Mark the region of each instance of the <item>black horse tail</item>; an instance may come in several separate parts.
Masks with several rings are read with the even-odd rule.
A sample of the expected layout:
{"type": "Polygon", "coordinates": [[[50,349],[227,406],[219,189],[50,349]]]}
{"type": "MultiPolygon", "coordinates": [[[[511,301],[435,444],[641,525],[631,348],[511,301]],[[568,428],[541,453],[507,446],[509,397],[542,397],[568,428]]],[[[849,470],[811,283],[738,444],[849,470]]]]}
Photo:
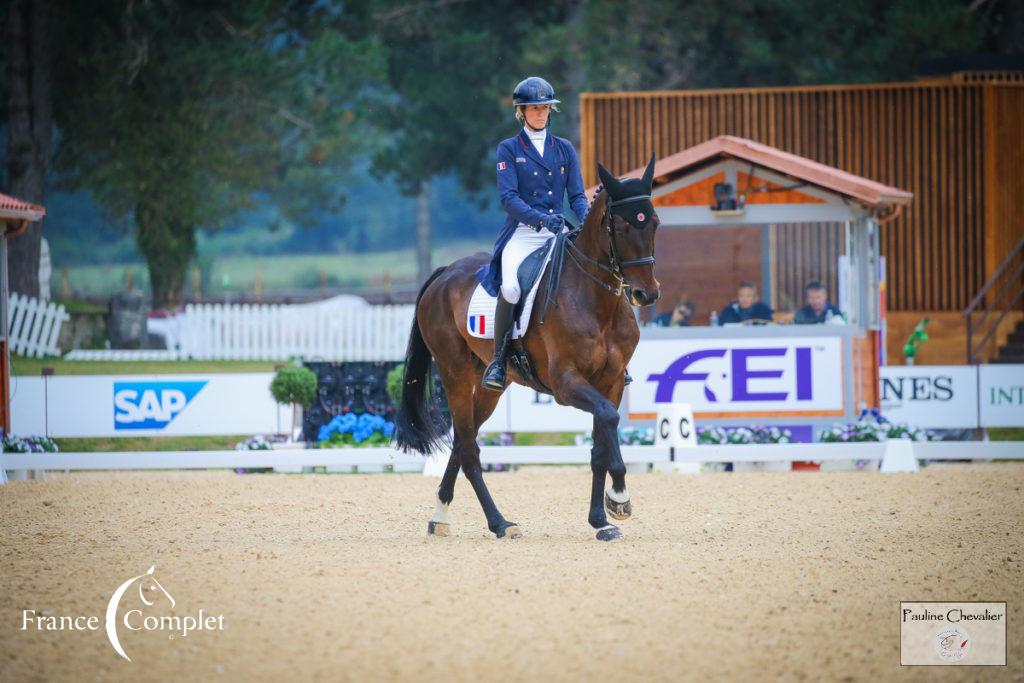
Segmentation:
{"type": "MultiPolygon", "coordinates": [[[[415,310],[405,360],[402,394],[395,420],[395,441],[397,448],[405,452],[416,451],[426,455],[448,441],[448,431],[430,413],[429,399],[430,395],[429,387],[432,361],[431,352],[424,342],[415,310]]],[[[445,270],[444,266],[434,271],[422,286],[416,298],[417,308],[424,291],[445,270]]]]}

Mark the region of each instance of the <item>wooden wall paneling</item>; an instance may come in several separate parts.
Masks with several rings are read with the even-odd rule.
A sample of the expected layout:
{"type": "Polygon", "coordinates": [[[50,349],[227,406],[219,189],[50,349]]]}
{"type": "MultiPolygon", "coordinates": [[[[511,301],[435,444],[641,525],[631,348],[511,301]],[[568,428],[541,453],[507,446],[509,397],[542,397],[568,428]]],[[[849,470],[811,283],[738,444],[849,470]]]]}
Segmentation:
{"type": "MultiPolygon", "coordinates": [[[[963,119],[962,112],[962,89],[957,88],[950,91],[950,119],[952,123],[949,141],[951,151],[950,156],[950,163],[947,169],[951,212],[948,220],[950,224],[950,249],[954,255],[950,260],[958,266],[964,262],[965,246],[961,240],[962,221],[961,216],[962,196],[960,191],[962,158],[963,153],[962,132],[963,119]]],[[[963,267],[951,267],[946,274],[951,301],[956,303],[962,297],[963,267]]]]}
{"type": "Polygon", "coordinates": [[[999,122],[998,103],[994,86],[986,85],[984,89],[983,102],[983,161],[984,223],[983,230],[985,238],[983,243],[984,255],[984,280],[988,280],[994,273],[1000,260],[993,246],[997,240],[996,229],[998,217],[998,191],[996,181],[998,174],[998,126],[999,122]]]}
{"type": "MultiPolygon", "coordinates": [[[[740,135],[915,192],[915,202],[883,229],[883,252],[887,258],[890,310],[962,310],[1021,232],[1019,198],[1024,195],[1024,123],[1024,89],[1020,85],[962,84],[941,82],[648,93],[590,94],[581,99],[584,170],[589,185],[596,182],[593,160],[600,160],[620,174],[641,165],[654,148],[661,158],[724,133],[740,135]]],[[[798,254],[809,259],[808,235],[788,226],[775,227],[776,269],[798,254]]],[[[837,249],[827,244],[818,248],[812,261],[831,281],[835,265],[828,260],[837,249]]],[[[782,292],[783,280],[798,278],[801,268],[790,268],[773,278],[782,292]]],[[[833,230],[824,225],[816,228],[826,241],[833,230]]]]}

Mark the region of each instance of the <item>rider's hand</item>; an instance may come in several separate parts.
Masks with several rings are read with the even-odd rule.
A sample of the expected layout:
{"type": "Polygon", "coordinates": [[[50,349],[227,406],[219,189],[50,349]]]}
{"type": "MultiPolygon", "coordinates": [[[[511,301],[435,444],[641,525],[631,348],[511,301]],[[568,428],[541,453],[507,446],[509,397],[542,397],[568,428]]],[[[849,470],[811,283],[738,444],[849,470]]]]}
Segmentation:
{"type": "Polygon", "coordinates": [[[542,216],[540,223],[540,228],[546,228],[552,232],[557,234],[564,225],[564,219],[562,215],[558,214],[550,214],[548,215],[542,216]]]}

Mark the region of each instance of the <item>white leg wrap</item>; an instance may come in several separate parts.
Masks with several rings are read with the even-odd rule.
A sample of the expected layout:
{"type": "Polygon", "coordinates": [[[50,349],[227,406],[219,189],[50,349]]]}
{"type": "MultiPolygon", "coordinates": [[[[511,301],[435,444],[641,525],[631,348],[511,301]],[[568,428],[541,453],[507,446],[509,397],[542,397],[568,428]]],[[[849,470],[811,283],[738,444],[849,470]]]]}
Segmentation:
{"type": "Polygon", "coordinates": [[[610,488],[607,491],[608,497],[613,501],[617,503],[624,503],[629,501],[630,497],[628,493],[628,490],[624,490],[620,493],[615,492],[614,489],[610,488]]]}
{"type": "Polygon", "coordinates": [[[447,524],[449,523],[448,510],[449,512],[449,505],[442,502],[438,496],[436,506],[430,521],[447,524]]]}

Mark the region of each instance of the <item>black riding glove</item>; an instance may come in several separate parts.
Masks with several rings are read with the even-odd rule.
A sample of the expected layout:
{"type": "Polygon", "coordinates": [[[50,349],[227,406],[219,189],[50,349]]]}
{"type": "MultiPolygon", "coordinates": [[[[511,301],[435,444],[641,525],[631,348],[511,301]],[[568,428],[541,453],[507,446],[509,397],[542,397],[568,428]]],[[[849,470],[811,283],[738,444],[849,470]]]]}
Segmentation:
{"type": "Polygon", "coordinates": [[[546,228],[556,235],[564,225],[564,219],[562,215],[558,214],[550,214],[541,217],[540,224],[537,229],[538,233],[542,228],[546,228]]]}

